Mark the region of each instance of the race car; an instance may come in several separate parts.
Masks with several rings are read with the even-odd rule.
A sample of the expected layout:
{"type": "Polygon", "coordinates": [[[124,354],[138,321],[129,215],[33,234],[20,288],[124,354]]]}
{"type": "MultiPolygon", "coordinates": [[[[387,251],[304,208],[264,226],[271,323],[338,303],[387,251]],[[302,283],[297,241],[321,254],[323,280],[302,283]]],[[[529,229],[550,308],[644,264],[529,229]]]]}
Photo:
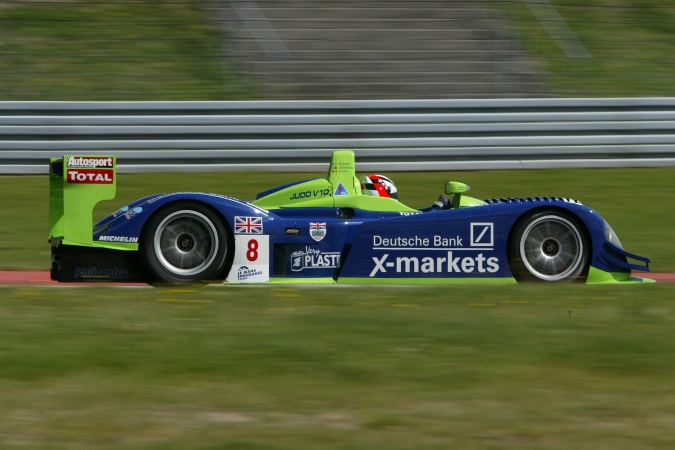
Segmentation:
{"type": "Polygon", "coordinates": [[[162,283],[220,282],[231,283],[417,284],[549,282],[579,281],[589,283],[643,282],[652,280],[633,277],[632,270],[649,272],[649,259],[625,251],[611,227],[597,212],[575,200],[564,198],[508,198],[481,200],[467,196],[468,186],[458,182],[447,182],[444,190],[452,208],[426,212],[408,207],[391,195],[366,195],[366,186],[357,178],[354,151],[334,151],[326,176],[277,187],[258,194],[255,201],[245,201],[218,194],[182,192],[151,195],[122,207],[97,223],[93,223],[93,210],[98,201],[114,199],[116,188],[116,158],[112,156],[66,156],[50,160],[50,240],[52,248],[51,278],[60,281],[106,281],[162,283]]]}

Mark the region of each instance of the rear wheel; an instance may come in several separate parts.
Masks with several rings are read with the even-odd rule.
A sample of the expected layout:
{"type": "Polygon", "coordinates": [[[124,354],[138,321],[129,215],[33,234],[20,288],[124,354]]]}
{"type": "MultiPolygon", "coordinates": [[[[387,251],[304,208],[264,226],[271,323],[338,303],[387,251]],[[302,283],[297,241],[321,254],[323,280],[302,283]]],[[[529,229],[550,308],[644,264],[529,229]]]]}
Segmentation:
{"type": "Polygon", "coordinates": [[[509,263],[512,272],[518,281],[572,281],[582,278],[587,274],[589,262],[589,243],[584,229],[573,216],[559,211],[544,211],[532,215],[524,219],[517,225],[510,244],[509,263]]]}
{"type": "Polygon", "coordinates": [[[211,280],[222,278],[231,250],[229,232],[219,216],[206,206],[191,202],[179,202],[167,206],[158,211],[147,223],[142,235],[141,250],[146,267],[153,281],[172,283],[193,282],[211,280]]]}

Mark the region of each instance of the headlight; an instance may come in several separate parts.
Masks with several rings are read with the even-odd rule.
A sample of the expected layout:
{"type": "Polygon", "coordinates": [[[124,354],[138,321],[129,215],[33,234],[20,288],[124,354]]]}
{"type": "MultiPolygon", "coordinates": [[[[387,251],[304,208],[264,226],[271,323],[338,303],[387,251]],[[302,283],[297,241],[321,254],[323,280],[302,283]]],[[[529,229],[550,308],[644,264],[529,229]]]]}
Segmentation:
{"type": "Polygon", "coordinates": [[[622,245],[619,239],[614,231],[609,224],[605,221],[604,226],[604,230],[605,238],[610,242],[616,246],[622,249],[623,249],[622,245]]]}

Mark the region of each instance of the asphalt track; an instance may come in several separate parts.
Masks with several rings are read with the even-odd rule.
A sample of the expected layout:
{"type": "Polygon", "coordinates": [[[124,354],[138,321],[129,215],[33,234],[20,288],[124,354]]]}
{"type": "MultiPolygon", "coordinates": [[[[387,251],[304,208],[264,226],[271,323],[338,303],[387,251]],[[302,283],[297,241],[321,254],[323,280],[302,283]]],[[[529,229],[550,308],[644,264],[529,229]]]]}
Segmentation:
{"type": "MultiPolygon", "coordinates": [[[[147,284],[141,283],[126,283],[128,284],[95,282],[89,283],[59,283],[51,280],[49,271],[0,271],[0,285],[31,286],[84,286],[103,285],[128,286],[147,286],[147,284]]],[[[659,283],[675,283],[675,273],[649,273],[637,275],[639,276],[656,280],[659,283]]]]}

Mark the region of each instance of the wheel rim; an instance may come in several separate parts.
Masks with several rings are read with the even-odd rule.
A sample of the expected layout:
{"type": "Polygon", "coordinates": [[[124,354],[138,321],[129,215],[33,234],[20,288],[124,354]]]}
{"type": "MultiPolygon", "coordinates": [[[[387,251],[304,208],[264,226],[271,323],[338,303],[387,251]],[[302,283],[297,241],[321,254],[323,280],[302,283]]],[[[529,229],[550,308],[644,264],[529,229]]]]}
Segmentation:
{"type": "Polygon", "coordinates": [[[155,252],[161,265],[170,272],[182,276],[192,276],[200,273],[211,265],[216,257],[219,245],[218,232],[212,221],[202,214],[195,211],[184,210],[175,212],[166,217],[158,226],[154,236],[154,244],[155,252]]]}
{"type": "Polygon", "coordinates": [[[567,219],[552,215],[538,218],[529,224],[523,233],[520,245],[520,254],[523,262],[529,271],[538,278],[548,281],[555,281],[565,279],[576,271],[583,262],[584,244],[580,233],[575,225],[567,219]]]}

